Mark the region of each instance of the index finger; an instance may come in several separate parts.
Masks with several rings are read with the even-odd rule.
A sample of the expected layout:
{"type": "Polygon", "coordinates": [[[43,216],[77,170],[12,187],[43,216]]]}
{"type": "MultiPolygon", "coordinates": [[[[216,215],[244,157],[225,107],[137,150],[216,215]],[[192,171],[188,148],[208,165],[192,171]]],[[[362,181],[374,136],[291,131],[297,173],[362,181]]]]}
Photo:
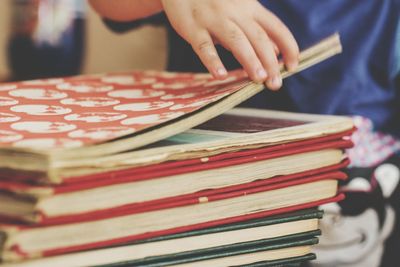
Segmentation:
{"type": "Polygon", "coordinates": [[[284,63],[289,70],[292,70],[296,68],[298,64],[299,48],[296,41],[294,37],[290,31],[281,20],[277,17],[271,12],[264,8],[256,17],[256,19],[261,26],[265,29],[268,34],[270,38],[277,46],[282,55],[284,63]]]}

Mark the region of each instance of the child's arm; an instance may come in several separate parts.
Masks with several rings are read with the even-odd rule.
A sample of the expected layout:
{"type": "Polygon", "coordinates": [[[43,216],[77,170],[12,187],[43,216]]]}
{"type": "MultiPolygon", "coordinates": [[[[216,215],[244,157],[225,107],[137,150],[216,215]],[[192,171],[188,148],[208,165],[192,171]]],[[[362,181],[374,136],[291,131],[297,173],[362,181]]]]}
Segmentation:
{"type": "Polygon", "coordinates": [[[297,67],[299,49],[294,38],[286,26],[272,13],[266,9],[257,0],[113,0],[90,0],[95,9],[102,15],[108,18],[119,21],[127,21],[142,18],[164,10],[173,27],[192,47],[208,70],[217,78],[224,78],[227,74],[225,68],[216,51],[214,43],[219,43],[232,52],[235,57],[241,64],[252,80],[259,82],[265,82],[270,89],[279,89],[282,84],[276,50],[282,54],[285,65],[291,70],[297,67]]]}

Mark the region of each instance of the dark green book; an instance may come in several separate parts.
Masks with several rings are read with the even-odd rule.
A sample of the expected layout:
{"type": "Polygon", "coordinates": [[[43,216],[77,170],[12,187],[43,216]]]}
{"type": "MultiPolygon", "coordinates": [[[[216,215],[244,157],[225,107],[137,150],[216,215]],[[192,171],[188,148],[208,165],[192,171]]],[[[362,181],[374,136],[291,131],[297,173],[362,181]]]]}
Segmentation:
{"type": "Polygon", "coordinates": [[[166,256],[151,257],[139,260],[122,262],[104,265],[97,265],[97,267],[126,267],[130,266],[134,267],[143,266],[149,267],[180,266],[185,267],[194,266],[240,266],[240,261],[245,263],[241,265],[258,264],[268,262],[275,262],[279,260],[286,260],[290,258],[301,257],[310,254],[311,250],[311,246],[317,244],[319,240],[315,236],[320,234],[320,231],[312,231],[312,232],[296,234],[283,238],[265,239],[238,244],[234,244],[230,246],[218,247],[166,256]]]}
{"type": "Polygon", "coordinates": [[[257,227],[280,224],[298,221],[304,220],[321,219],[323,216],[323,211],[315,208],[313,209],[308,209],[282,214],[267,217],[263,218],[250,220],[237,223],[228,224],[197,230],[162,236],[147,239],[141,241],[137,241],[131,244],[136,244],[152,242],[168,240],[201,235],[230,231],[238,230],[257,227]]]}
{"type": "Polygon", "coordinates": [[[316,255],[312,253],[309,253],[309,254],[302,256],[295,257],[277,260],[268,261],[264,261],[258,262],[242,265],[237,265],[233,267],[267,267],[271,266],[276,267],[299,267],[302,263],[316,259],[316,255]]]}
{"type": "MultiPolygon", "coordinates": [[[[276,244],[292,242],[300,239],[309,238],[318,234],[318,221],[322,216],[323,212],[316,209],[306,210],[237,223],[174,234],[143,240],[134,243],[94,250],[79,252],[57,256],[27,261],[21,263],[21,267],[83,266],[132,266],[150,263],[154,264],[165,261],[173,261],[177,260],[186,262],[187,258],[196,259],[205,255],[212,258],[232,251],[239,251],[248,250],[250,246],[260,246],[260,244],[270,247],[276,244]]],[[[12,266],[19,267],[18,264],[12,266]]]]}

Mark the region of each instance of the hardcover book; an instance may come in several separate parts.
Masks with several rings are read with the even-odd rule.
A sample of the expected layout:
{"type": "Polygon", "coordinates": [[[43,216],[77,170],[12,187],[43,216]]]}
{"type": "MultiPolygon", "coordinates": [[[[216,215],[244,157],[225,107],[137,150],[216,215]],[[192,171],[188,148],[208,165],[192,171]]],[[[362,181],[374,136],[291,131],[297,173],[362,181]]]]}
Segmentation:
{"type": "Polygon", "coordinates": [[[134,266],[140,264],[160,263],[164,264],[179,261],[183,263],[200,258],[204,260],[212,255],[217,256],[228,251],[242,251],[246,248],[253,246],[255,242],[263,246],[275,244],[292,242],[305,239],[319,234],[318,227],[318,221],[322,216],[322,212],[317,210],[305,210],[283,215],[266,217],[259,219],[230,224],[177,234],[163,236],[121,246],[87,251],[27,261],[21,263],[9,264],[4,266],[44,267],[49,266],[67,267],[88,266],[134,266]]]}
{"type": "Polygon", "coordinates": [[[206,195],[202,191],[212,189],[216,192],[228,192],[254,186],[252,182],[258,181],[259,186],[277,183],[309,176],[322,172],[338,170],[346,166],[348,162],[344,158],[342,150],[350,146],[351,141],[338,139],[319,143],[316,139],[306,143],[300,142],[284,145],[280,151],[275,147],[270,147],[234,153],[222,154],[214,157],[210,156],[207,162],[194,162],[190,165],[177,167],[173,165],[168,168],[163,168],[159,165],[151,168],[136,168],[94,175],[86,180],[82,177],[81,182],[68,183],[55,186],[45,185],[35,185],[9,180],[0,181],[0,216],[33,222],[70,221],[80,221],[86,218],[97,218],[103,214],[118,214],[118,211],[126,211],[128,207],[140,210],[153,208],[159,206],[201,198],[206,195]]]}
{"type": "Polygon", "coordinates": [[[242,109],[238,108],[228,112],[210,122],[141,149],[103,156],[86,157],[75,154],[74,158],[53,161],[51,165],[43,164],[40,159],[26,153],[22,159],[19,154],[2,154],[0,149],[0,164],[3,168],[0,175],[6,181],[11,176],[16,180],[27,180],[44,183],[52,182],[63,183],[81,183],[89,179],[98,180],[106,180],[111,176],[115,177],[118,171],[125,173],[130,169],[134,172],[140,171],[143,173],[146,169],[158,170],[158,171],[191,165],[204,165],[209,162],[231,157],[238,157],[242,154],[234,153],[240,150],[250,150],[258,148],[266,148],[266,152],[271,152],[279,150],[305,148],[309,145],[326,141],[337,141],[350,134],[353,127],[352,120],[345,117],[325,116],[252,109],[242,109]],[[225,124],[220,121],[234,120],[237,124],[225,124]],[[254,120],[258,121],[254,126],[247,124],[254,120]],[[171,161],[179,161],[171,165],[171,161]],[[226,156],[217,156],[222,154],[226,156]]]}
{"type": "Polygon", "coordinates": [[[213,195],[211,194],[196,200],[197,204],[192,202],[177,206],[174,202],[172,206],[165,205],[162,210],[158,207],[154,210],[142,211],[138,209],[126,210],[124,214],[119,214],[84,222],[50,225],[25,225],[14,223],[3,223],[0,227],[2,239],[2,258],[7,261],[28,258],[54,255],[87,249],[104,247],[142,239],[176,233],[229,223],[238,222],[248,219],[253,219],[317,206],[321,204],[339,200],[343,197],[337,194],[337,187],[338,181],[347,177],[337,172],[326,176],[320,176],[298,179],[291,181],[213,195]]]}
{"type": "MultiPolygon", "coordinates": [[[[170,159],[187,159],[197,151],[206,149],[210,144],[193,144],[185,148],[186,152],[178,153],[182,147],[168,146],[156,153],[160,158],[154,158],[154,150],[143,152],[135,152],[142,154],[138,162],[126,163],[132,158],[131,151],[182,132],[211,119],[234,107],[263,89],[262,85],[251,82],[241,70],[230,72],[228,78],[222,81],[216,80],[206,74],[172,73],[149,71],[92,75],[0,84],[0,121],[2,125],[0,133],[0,168],[32,172],[29,176],[49,183],[61,183],[65,178],[116,169],[137,164],[146,165],[170,159]],[[70,172],[76,165],[80,166],[75,174],[70,172]],[[94,161],[97,165],[91,166],[94,161]]],[[[301,53],[299,71],[340,52],[340,39],[336,35],[301,53]]],[[[313,135],[317,136],[349,129],[349,123],[342,120],[325,127],[321,123],[321,132],[313,135]]],[[[227,147],[243,145],[241,137],[236,136],[233,140],[221,140],[219,148],[215,142],[214,149],[222,150],[227,147]]],[[[280,139],[279,132],[271,132],[270,144],[288,142],[287,135],[280,139]]],[[[298,133],[293,138],[304,138],[308,135],[294,127],[292,134],[298,133]]],[[[282,73],[285,77],[292,74],[282,69],[282,73]]],[[[260,141],[254,140],[248,145],[254,145],[260,141]]]]}

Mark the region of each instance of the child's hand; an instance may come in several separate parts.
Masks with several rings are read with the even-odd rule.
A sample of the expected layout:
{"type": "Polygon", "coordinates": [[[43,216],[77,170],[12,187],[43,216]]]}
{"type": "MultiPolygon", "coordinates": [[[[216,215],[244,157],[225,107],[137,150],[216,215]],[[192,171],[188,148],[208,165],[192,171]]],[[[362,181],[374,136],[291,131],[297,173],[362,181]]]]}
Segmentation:
{"type": "Polygon", "coordinates": [[[209,71],[217,78],[224,78],[226,71],[216,51],[214,43],[219,43],[232,52],[253,81],[260,82],[265,82],[270,89],[280,89],[282,82],[276,53],[281,53],[285,64],[290,71],[297,67],[299,49],[293,36],[284,24],[273,14],[255,0],[161,0],[164,9],[173,27],[183,38],[191,44],[193,48],[209,71]]]}

